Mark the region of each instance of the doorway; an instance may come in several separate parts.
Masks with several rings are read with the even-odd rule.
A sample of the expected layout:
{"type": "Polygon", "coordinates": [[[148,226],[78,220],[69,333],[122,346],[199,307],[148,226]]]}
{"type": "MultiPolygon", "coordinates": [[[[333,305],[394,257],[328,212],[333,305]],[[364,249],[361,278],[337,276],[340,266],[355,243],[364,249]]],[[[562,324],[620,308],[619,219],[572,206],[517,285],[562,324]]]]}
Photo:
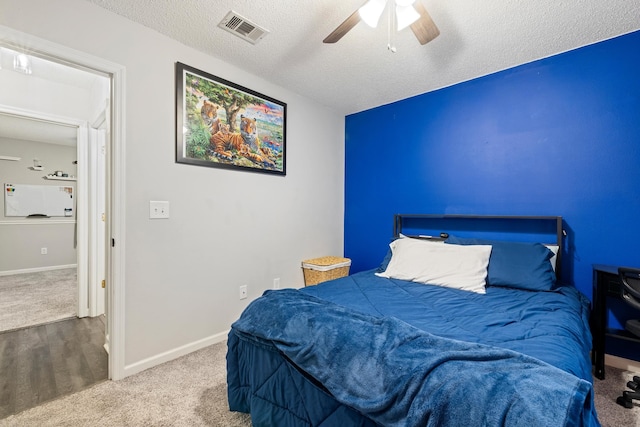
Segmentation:
{"type": "MultiPolygon", "coordinates": [[[[6,326],[29,326],[70,316],[93,317],[105,314],[104,291],[101,284],[105,277],[105,201],[106,197],[105,166],[106,130],[89,128],[81,119],[67,119],[35,111],[19,110],[9,106],[0,105],[0,151],[12,153],[16,161],[6,162],[0,174],[3,184],[5,209],[0,214],[3,241],[1,245],[0,276],[6,291],[4,312],[0,319],[0,330],[14,329],[6,326]],[[69,202],[64,211],[55,205],[53,212],[50,199],[60,193],[55,190],[65,190],[63,198],[69,202]],[[27,313],[15,313],[22,318],[17,324],[6,318],[13,309],[27,313]],[[40,213],[43,217],[26,216],[28,209],[47,210],[40,213]],[[72,291],[67,284],[74,276],[76,283],[73,290],[73,307],[68,294],[72,291]],[[25,300],[11,304],[9,300],[21,297],[25,300]],[[34,312],[31,320],[28,312],[34,312]]],[[[47,91],[40,88],[41,97],[46,101],[47,91]]],[[[103,83],[109,85],[106,77],[103,83]]]]}
{"type": "MultiPolygon", "coordinates": [[[[104,275],[106,286],[104,294],[106,321],[105,333],[108,338],[108,370],[110,379],[119,379],[124,377],[124,245],[124,119],[124,82],[125,70],[123,66],[2,26],[0,26],[0,46],[28,54],[57,64],[105,76],[109,81],[109,96],[110,102],[107,108],[101,108],[108,119],[103,127],[105,140],[104,149],[104,186],[105,190],[104,205],[104,218],[100,215],[104,230],[104,256],[97,255],[104,260],[104,275]]],[[[89,139],[89,130],[91,123],[85,121],[77,127],[87,132],[79,132],[78,138],[79,144],[83,134],[89,139]]],[[[78,228],[78,237],[85,233],[85,239],[88,239],[89,223],[85,221],[85,228],[78,228]]],[[[93,295],[98,311],[100,304],[100,292],[96,291],[93,295]]],[[[78,177],[82,174],[82,168],[88,167],[88,163],[78,162],[78,177]]],[[[88,215],[89,207],[82,208],[82,204],[78,210],[78,215],[88,215]]],[[[82,180],[78,182],[78,194],[83,192],[82,184],[82,180]]],[[[0,96],[0,105],[7,105],[4,99],[0,96]]],[[[79,238],[78,242],[87,244],[87,240],[79,238]]],[[[90,297],[90,293],[87,289],[87,301],[90,297]]]]}
{"type": "MultiPolygon", "coordinates": [[[[23,62],[40,68],[41,75],[14,76],[3,71],[0,79],[4,82],[13,78],[12,90],[29,95],[30,85],[39,88],[35,106],[50,105],[55,107],[44,111],[32,110],[4,104],[0,106],[0,147],[12,157],[0,172],[4,187],[4,211],[0,216],[4,237],[0,242],[2,253],[13,255],[3,257],[0,285],[3,320],[17,320],[14,327],[0,332],[1,379],[0,418],[72,392],[81,390],[108,378],[108,357],[106,343],[104,292],[100,284],[106,276],[105,226],[106,186],[105,172],[108,119],[110,79],[23,54],[23,62]],[[55,95],[61,87],[77,105],[86,100],[85,111],[98,111],[101,130],[92,128],[85,117],[66,117],[61,114],[74,111],[55,95]],[[65,79],[73,79],[75,86],[65,85],[65,79]],[[35,208],[40,214],[23,216],[35,208]],[[63,204],[58,205],[57,195],[62,195],[63,204]],[[33,255],[39,245],[39,257],[33,255]]],[[[2,48],[2,56],[17,55],[16,51],[2,48]]]]}

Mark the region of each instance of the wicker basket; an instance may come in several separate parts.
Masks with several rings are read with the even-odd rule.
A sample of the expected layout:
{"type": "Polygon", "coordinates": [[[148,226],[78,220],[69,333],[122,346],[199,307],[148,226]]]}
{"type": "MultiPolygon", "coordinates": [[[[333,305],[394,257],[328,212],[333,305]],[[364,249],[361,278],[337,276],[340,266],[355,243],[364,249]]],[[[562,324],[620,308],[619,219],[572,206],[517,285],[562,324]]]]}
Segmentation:
{"type": "Polygon", "coordinates": [[[338,278],[348,276],[351,262],[351,260],[346,258],[331,256],[324,257],[307,260],[302,262],[303,273],[305,282],[305,286],[315,285],[319,283],[338,278]]]}

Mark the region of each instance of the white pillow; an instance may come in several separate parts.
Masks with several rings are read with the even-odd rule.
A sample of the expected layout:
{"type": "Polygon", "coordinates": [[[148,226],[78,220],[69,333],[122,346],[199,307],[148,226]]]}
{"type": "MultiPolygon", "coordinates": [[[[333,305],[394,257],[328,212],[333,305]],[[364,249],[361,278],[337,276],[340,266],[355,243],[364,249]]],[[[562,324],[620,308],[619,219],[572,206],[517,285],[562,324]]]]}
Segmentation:
{"type": "Polygon", "coordinates": [[[432,243],[445,244],[445,243],[444,239],[438,239],[431,236],[426,235],[408,236],[401,233],[399,233],[398,236],[399,239],[411,239],[422,242],[432,243]]]}
{"type": "Polygon", "coordinates": [[[438,242],[423,241],[414,239],[397,239],[390,244],[392,256],[388,266],[384,272],[375,274],[381,277],[391,278],[454,288],[484,294],[487,274],[487,269],[491,252],[491,245],[443,245],[438,242]]]}

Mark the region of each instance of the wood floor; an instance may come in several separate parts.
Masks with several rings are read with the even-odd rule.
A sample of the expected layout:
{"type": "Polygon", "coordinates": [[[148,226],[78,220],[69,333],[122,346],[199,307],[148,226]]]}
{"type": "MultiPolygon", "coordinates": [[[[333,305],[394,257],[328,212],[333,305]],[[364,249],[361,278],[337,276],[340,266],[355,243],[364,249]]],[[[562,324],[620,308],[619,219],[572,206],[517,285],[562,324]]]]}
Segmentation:
{"type": "Polygon", "coordinates": [[[79,391],[108,378],[108,358],[104,346],[105,332],[103,317],[77,319],[76,318],[0,333],[0,419],[38,405],[61,396],[79,391]]]}

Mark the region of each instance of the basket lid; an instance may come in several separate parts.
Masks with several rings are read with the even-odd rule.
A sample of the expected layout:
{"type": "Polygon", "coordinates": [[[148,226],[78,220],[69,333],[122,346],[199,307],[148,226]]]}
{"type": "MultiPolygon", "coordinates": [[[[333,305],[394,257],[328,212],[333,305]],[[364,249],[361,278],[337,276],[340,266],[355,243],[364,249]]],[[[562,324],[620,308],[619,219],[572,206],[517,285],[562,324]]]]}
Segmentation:
{"type": "Polygon", "coordinates": [[[335,268],[350,266],[351,262],[349,258],[338,257],[334,256],[328,256],[324,257],[306,260],[302,262],[302,267],[322,271],[326,271],[335,268]]]}

